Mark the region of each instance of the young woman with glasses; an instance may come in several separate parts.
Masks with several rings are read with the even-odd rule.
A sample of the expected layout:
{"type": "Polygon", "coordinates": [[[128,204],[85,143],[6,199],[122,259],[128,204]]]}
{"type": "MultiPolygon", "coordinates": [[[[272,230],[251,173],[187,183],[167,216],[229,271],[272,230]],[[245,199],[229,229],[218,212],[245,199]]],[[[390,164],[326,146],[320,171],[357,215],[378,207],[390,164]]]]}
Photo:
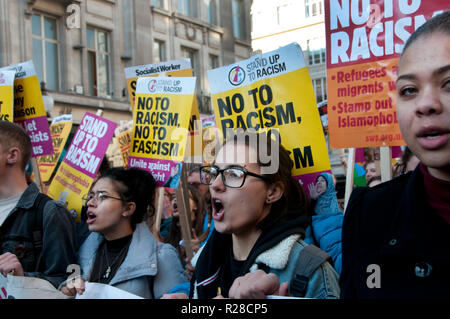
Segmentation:
{"type": "Polygon", "coordinates": [[[127,170],[120,168],[114,168],[105,172],[96,183],[88,195],[84,198],[87,209],[87,224],[91,233],[80,248],[78,260],[82,273],[82,280],[78,280],[76,286],[65,284],[61,291],[68,295],[83,294],[85,285],[84,281],[108,284],[145,298],[158,298],[169,291],[172,287],[186,280],[183,271],[177,252],[170,244],[158,244],[144,221],[149,208],[153,206],[156,184],[151,174],[140,169],[132,168],[127,170]]]}
{"type": "MultiPolygon", "coordinates": [[[[190,298],[214,298],[218,295],[226,297],[253,297],[249,295],[233,294],[236,288],[230,289],[234,283],[242,283],[244,275],[257,270],[280,274],[289,273],[289,269],[296,269],[298,254],[307,244],[301,240],[304,236],[304,229],[308,224],[306,212],[308,208],[306,195],[291,174],[293,163],[285,149],[280,144],[276,153],[270,155],[270,163],[263,164],[259,155],[260,139],[271,150],[271,143],[277,143],[263,134],[253,134],[249,132],[245,134],[252,137],[246,139],[240,133],[227,141],[217,153],[215,165],[201,167],[201,182],[210,186],[212,205],[212,214],[215,230],[199,255],[191,284],[190,298]],[[279,163],[274,174],[264,174],[264,167],[276,161],[277,156],[279,163]],[[291,254],[295,249],[296,253],[291,254]]],[[[338,280],[337,274],[326,260],[311,276],[305,292],[301,297],[318,298],[335,298],[339,296],[338,280]]],[[[298,296],[295,292],[291,289],[291,294],[298,296]]],[[[179,295],[171,298],[183,297],[179,295]]]]}

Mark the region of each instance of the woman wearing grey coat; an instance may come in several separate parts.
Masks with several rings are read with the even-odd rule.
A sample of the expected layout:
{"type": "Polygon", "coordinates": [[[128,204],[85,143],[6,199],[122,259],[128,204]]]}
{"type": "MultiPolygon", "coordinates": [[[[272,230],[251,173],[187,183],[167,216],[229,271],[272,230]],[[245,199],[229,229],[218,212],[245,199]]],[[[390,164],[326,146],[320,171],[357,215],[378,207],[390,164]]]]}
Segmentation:
{"type": "Polygon", "coordinates": [[[91,233],[81,246],[78,257],[78,262],[81,268],[81,278],[74,287],[67,285],[61,288],[62,292],[68,295],[82,294],[85,289],[84,281],[107,284],[144,298],[159,298],[170,290],[173,286],[186,281],[181,263],[178,257],[177,252],[171,245],[158,243],[143,220],[148,208],[154,202],[155,182],[151,174],[139,169],[128,169],[114,168],[104,173],[94,186],[85,199],[87,207],[87,223],[91,233]]]}

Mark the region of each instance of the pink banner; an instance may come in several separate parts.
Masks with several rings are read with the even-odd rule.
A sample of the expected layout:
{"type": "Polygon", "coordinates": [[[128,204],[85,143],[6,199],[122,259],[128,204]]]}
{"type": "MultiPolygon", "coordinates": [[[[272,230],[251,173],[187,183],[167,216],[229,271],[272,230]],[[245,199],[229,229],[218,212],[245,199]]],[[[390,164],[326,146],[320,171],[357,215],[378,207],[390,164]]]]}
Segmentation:
{"type": "Polygon", "coordinates": [[[30,137],[32,146],[32,155],[33,157],[53,154],[53,148],[51,136],[49,128],[48,120],[46,116],[39,116],[41,117],[36,117],[22,120],[15,122],[23,127],[30,137]]]}
{"type": "Polygon", "coordinates": [[[133,167],[143,169],[151,173],[153,176],[158,186],[162,186],[172,188],[174,189],[178,188],[180,177],[181,176],[182,162],[172,161],[168,160],[147,158],[131,156],[128,159],[128,168],[133,167]]]}
{"type": "Polygon", "coordinates": [[[93,114],[86,112],[68,150],[63,161],[76,170],[90,177],[95,178],[105,153],[112,138],[117,124],[113,122],[93,114]]]}

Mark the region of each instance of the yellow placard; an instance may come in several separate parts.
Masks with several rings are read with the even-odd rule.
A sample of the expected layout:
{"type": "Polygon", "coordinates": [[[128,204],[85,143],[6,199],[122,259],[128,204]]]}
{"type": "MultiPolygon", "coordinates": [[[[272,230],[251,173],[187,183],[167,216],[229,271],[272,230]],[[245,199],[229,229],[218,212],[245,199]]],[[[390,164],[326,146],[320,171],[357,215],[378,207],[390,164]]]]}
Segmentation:
{"type": "Polygon", "coordinates": [[[222,135],[226,136],[225,129],[230,128],[242,128],[246,130],[251,128],[257,131],[264,129],[278,129],[280,134],[283,146],[290,152],[295,165],[293,175],[301,175],[330,169],[327,150],[321,123],[316,104],[312,86],[308,71],[305,67],[273,78],[269,80],[263,80],[222,93],[213,95],[213,101],[215,115],[218,128],[222,131],[222,135]],[[248,91],[262,91],[264,102],[268,105],[262,105],[258,95],[259,104],[255,107],[253,95],[249,95],[248,91]],[[233,101],[236,102],[233,108],[233,101]]]}
{"type": "Polygon", "coordinates": [[[51,176],[54,171],[61,156],[62,151],[66,143],[72,128],[72,114],[67,114],[69,115],[64,115],[54,118],[50,127],[50,130],[54,151],[53,155],[47,155],[38,157],[37,161],[42,181],[46,182],[50,180],[51,176]]]}
{"type": "Polygon", "coordinates": [[[186,112],[187,105],[192,105],[193,95],[175,95],[153,94],[150,96],[138,93],[136,100],[136,109],[134,113],[133,124],[134,122],[130,156],[138,156],[143,157],[179,161],[183,161],[185,152],[190,117],[190,113],[186,112]],[[158,101],[156,100],[165,101],[170,109],[164,110],[148,110],[141,106],[148,103],[149,100],[158,101]]]}
{"type": "Polygon", "coordinates": [[[89,191],[93,182],[96,177],[105,153],[113,135],[117,124],[111,121],[91,113],[86,112],[74,136],[65,156],[58,169],[52,181],[48,190],[47,195],[55,200],[59,200],[67,204],[67,208],[72,214],[76,221],[80,220],[82,204],[82,199],[89,191]]]}
{"type": "Polygon", "coordinates": [[[165,186],[177,189],[181,165],[186,154],[186,144],[189,134],[189,123],[192,113],[192,108],[195,89],[195,77],[162,77],[152,78],[144,77],[138,79],[136,101],[133,116],[133,129],[130,154],[127,167],[136,167],[150,171],[155,178],[158,186],[165,186]],[[170,180],[176,181],[168,186],[164,184],[170,180]]]}
{"type": "Polygon", "coordinates": [[[14,117],[15,121],[17,121],[34,118],[42,116],[46,116],[45,108],[43,102],[42,96],[40,88],[39,81],[36,75],[20,79],[16,79],[14,85],[14,117]]]}
{"type": "Polygon", "coordinates": [[[192,72],[191,64],[189,59],[183,59],[171,61],[163,62],[156,64],[143,65],[130,67],[125,69],[125,73],[126,77],[127,87],[130,99],[131,108],[134,109],[135,101],[137,81],[139,77],[171,76],[178,77],[190,77],[193,75],[192,72]]]}
{"type": "Polygon", "coordinates": [[[76,221],[80,221],[80,214],[82,207],[82,197],[86,195],[89,191],[94,179],[73,168],[63,161],[59,167],[57,173],[52,181],[47,193],[48,196],[56,200],[63,202],[76,221]]]}
{"type": "Polygon", "coordinates": [[[304,61],[301,49],[297,44],[292,44],[273,51],[259,55],[238,63],[209,71],[208,76],[212,93],[212,102],[219,134],[223,137],[227,137],[227,129],[253,129],[257,131],[265,131],[279,135],[283,146],[287,149],[294,163],[292,175],[298,179],[307,183],[314,179],[317,174],[324,171],[330,171],[329,157],[320,117],[315,99],[312,83],[308,70],[304,61]]]}
{"type": "Polygon", "coordinates": [[[13,122],[13,95],[14,97],[13,89],[15,73],[14,71],[0,71],[0,120],[4,120],[6,121],[13,122]]]}
{"type": "Polygon", "coordinates": [[[124,132],[123,132],[116,136],[116,141],[119,148],[121,154],[124,167],[127,167],[129,154],[130,150],[132,131],[133,130],[128,130],[124,132]]]}
{"type": "Polygon", "coordinates": [[[22,126],[26,131],[30,137],[32,145],[32,156],[34,157],[52,154],[53,150],[51,137],[47,118],[42,96],[39,82],[34,67],[32,60],[0,69],[0,71],[15,71],[14,90],[14,121],[22,126]]]}
{"type": "MultiPolygon", "coordinates": [[[[134,108],[135,102],[137,81],[139,77],[155,77],[159,76],[176,77],[192,77],[193,75],[190,59],[182,59],[180,60],[176,60],[147,65],[134,66],[125,69],[126,80],[132,111],[134,108]]],[[[185,154],[185,162],[201,162],[202,151],[200,135],[201,135],[199,122],[200,116],[197,100],[195,97],[193,101],[191,116],[189,123],[190,138],[188,139],[185,154]]],[[[121,153],[124,160],[125,153],[121,153]]],[[[126,148],[126,145],[121,146],[126,148]]]]}

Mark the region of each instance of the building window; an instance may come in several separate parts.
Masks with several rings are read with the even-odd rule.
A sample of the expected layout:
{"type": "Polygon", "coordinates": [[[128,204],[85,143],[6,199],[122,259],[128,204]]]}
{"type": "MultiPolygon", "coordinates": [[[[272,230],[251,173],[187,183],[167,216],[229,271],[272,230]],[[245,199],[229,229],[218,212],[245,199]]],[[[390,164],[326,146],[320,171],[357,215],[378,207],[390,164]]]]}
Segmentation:
{"type": "Polygon", "coordinates": [[[284,25],[288,24],[293,17],[293,14],[297,13],[295,11],[290,4],[284,4],[286,5],[278,6],[277,9],[277,24],[281,26],[284,25]]]}
{"type": "Polygon", "coordinates": [[[186,47],[181,47],[181,51],[183,59],[184,58],[189,58],[191,63],[191,65],[193,72],[193,76],[195,76],[197,80],[196,81],[196,88],[199,93],[200,91],[200,86],[199,88],[200,82],[200,76],[201,72],[200,71],[199,58],[198,51],[194,49],[186,47]]]}
{"type": "Polygon", "coordinates": [[[33,58],[34,64],[39,80],[46,83],[46,89],[53,90],[59,90],[59,69],[58,46],[57,20],[48,16],[33,14],[31,19],[32,23],[32,36],[33,58]]]}
{"type": "Polygon", "coordinates": [[[193,17],[198,17],[197,1],[195,0],[178,0],[178,12],[179,12],[185,15],[193,17]]]}
{"type": "Polygon", "coordinates": [[[208,23],[213,25],[217,25],[217,17],[216,0],[206,0],[206,7],[207,21],[208,23]]]}
{"type": "Polygon", "coordinates": [[[322,0],[305,0],[305,17],[311,17],[313,16],[322,15],[322,0]]]}
{"type": "Polygon", "coordinates": [[[111,97],[110,86],[110,50],[108,40],[108,33],[101,30],[88,27],[87,30],[87,42],[88,64],[88,94],[95,96],[107,97],[111,97]]]}
{"type": "Polygon", "coordinates": [[[244,28],[244,21],[245,19],[244,14],[243,1],[241,0],[233,0],[232,4],[233,24],[233,29],[235,38],[244,39],[245,35],[244,28]]]}
{"type": "Polygon", "coordinates": [[[161,62],[166,61],[166,55],[165,44],[163,41],[155,40],[154,39],[153,46],[153,55],[154,63],[158,63],[161,62]]]}
{"type": "Polygon", "coordinates": [[[314,79],[313,82],[314,90],[316,98],[316,102],[319,103],[323,101],[327,100],[327,93],[326,82],[326,78],[324,77],[325,78],[314,79]]]}
{"type": "Polygon", "coordinates": [[[194,73],[194,76],[196,76],[198,81],[200,75],[200,71],[198,59],[198,51],[194,49],[186,47],[181,47],[182,57],[185,58],[189,58],[191,63],[192,68],[194,73]]]}
{"type": "Polygon", "coordinates": [[[323,48],[319,50],[309,50],[308,54],[309,58],[309,65],[321,64],[326,62],[326,59],[325,48],[323,48]]]}
{"type": "Polygon", "coordinates": [[[209,57],[209,69],[214,69],[219,67],[219,57],[215,55],[210,54],[209,57]]]}
{"type": "Polygon", "coordinates": [[[164,5],[164,0],[152,0],[152,2],[151,2],[153,6],[161,8],[165,9],[163,8],[165,8],[164,5]]]}

